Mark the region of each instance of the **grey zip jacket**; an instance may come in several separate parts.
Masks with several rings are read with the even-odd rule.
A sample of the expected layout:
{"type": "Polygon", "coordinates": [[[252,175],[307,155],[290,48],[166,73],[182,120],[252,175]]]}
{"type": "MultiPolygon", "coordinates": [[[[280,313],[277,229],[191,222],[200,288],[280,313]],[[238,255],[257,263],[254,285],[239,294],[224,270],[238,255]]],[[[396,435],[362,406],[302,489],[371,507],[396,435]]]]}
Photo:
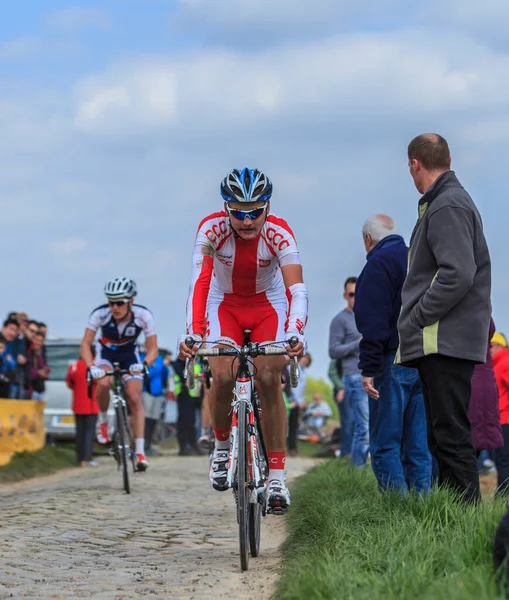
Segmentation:
{"type": "Polygon", "coordinates": [[[408,259],[408,272],[402,291],[402,307],[398,323],[400,345],[395,362],[408,366],[415,366],[415,360],[431,354],[437,354],[485,363],[491,310],[491,261],[480,215],[471,197],[461,185],[453,171],[447,171],[440,176],[419,200],[419,217],[410,241],[408,259]]]}

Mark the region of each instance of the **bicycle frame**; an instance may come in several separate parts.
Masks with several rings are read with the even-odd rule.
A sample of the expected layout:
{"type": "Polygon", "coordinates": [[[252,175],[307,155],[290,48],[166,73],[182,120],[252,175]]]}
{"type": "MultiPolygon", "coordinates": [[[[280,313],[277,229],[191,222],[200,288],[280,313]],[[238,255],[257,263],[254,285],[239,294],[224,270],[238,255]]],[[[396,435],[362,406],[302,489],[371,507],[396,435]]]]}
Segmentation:
{"type": "MultiPolygon", "coordinates": [[[[258,556],[260,544],[260,515],[266,515],[265,484],[268,478],[268,459],[263,440],[260,416],[261,411],[254,387],[253,363],[249,360],[264,355],[286,355],[286,348],[276,347],[277,342],[260,345],[246,340],[243,346],[221,347],[198,350],[197,354],[201,356],[228,356],[239,360],[233,393],[232,408],[232,420],[230,434],[230,448],[228,457],[226,487],[233,490],[237,508],[237,521],[239,526],[240,560],[242,570],[248,570],[249,552],[253,557],[258,556]]],[[[193,360],[187,360],[184,374],[189,388],[193,389],[195,382],[193,360]]],[[[293,358],[291,372],[291,382],[294,387],[298,384],[298,362],[293,358]]],[[[193,347],[193,338],[187,338],[186,345],[193,347]]],[[[294,337],[289,344],[295,346],[299,341],[294,337]]]]}
{"type": "Polygon", "coordinates": [[[249,480],[248,485],[252,492],[250,502],[254,503],[258,501],[258,494],[264,491],[264,484],[267,478],[267,474],[262,472],[260,465],[260,451],[264,453],[264,448],[258,448],[256,435],[260,433],[260,427],[256,417],[253,404],[254,392],[252,379],[253,375],[248,365],[240,363],[238,371],[233,395],[232,408],[232,422],[230,438],[230,447],[227,482],[229,488],[233,488],[234,478],[236,470],[236,462],[238,455],[238,408],[240,402],[245,402],[246,408],[248,435],[249,480]],[[244,372],[246,368],[248,373],[244,372]]]}

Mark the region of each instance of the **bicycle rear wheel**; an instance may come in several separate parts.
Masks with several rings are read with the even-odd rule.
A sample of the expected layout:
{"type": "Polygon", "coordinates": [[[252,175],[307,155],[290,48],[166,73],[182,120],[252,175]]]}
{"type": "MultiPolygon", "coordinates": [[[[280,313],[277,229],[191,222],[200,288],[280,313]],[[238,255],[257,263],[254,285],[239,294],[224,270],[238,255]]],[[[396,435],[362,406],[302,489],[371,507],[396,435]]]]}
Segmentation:
{"type": "Polygon", "coordinates": [[[122,467],[124,491],[128,494],[130,494],[130,488],[128,468],[128,454],[129,450],[128,445],[128,439],[126,433],[126,425],[123,408],[117,405],[116,409],[117,429],[120,455],[122,467]]]}
{"type": "Polygon", "coordinates": [[[238,407],[238,448],[237,471],[237,494],[238,500],[237,504],[239,531],[240,556],[241,568],[244,571],[248,569],[249,555],[249,526],[250,506],[249,501],[250,491],[248,485],[248,466],[247,443],[247,435],[246,402],[239,402],[238,407]]]}

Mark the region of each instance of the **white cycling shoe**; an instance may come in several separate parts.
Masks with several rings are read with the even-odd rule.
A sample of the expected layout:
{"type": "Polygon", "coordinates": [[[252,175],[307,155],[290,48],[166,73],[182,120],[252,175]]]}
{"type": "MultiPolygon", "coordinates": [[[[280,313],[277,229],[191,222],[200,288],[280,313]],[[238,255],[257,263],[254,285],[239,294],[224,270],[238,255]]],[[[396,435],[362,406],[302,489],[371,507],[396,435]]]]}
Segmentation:
{"type": "Polygon", "coordinates": [[[211,463],[209,477],[213,487],[218,491],[225,491],[228,489],[227,480],[228,470],[229,450],[221,450],[215,449],[211,457],[211,463]]]}
{"type": "Polygon", "coordinates": [[[269,481],[267,488],[267,510],[268,514],[277,514],[277,515],[286,513],[290,504],[290,493],[287,487],[279,480],[274,479],[269,481]]]}

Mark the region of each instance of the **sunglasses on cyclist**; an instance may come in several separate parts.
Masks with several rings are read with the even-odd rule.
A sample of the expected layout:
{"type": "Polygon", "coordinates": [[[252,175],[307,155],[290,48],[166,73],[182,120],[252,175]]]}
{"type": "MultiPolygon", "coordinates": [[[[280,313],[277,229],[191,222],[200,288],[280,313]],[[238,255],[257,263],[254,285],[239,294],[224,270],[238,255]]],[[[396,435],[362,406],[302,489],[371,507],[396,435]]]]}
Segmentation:
{"type": "Polygon", "coordinates": [[[122,300],[116,301],[109,300],[108,303],[111,306],[115,306],[119,307],[124,306],[127,302],[126,300],[122,300]]]}
{"type": "Polygon", "coordinates": [[[243,221],[248,216],[252,221],[258,218],[267,210],[267,204],[262,207],[249,210],[235,209],[228,207],[227,205],[227,209],[230,215],[239,220],[243,221]]]}

